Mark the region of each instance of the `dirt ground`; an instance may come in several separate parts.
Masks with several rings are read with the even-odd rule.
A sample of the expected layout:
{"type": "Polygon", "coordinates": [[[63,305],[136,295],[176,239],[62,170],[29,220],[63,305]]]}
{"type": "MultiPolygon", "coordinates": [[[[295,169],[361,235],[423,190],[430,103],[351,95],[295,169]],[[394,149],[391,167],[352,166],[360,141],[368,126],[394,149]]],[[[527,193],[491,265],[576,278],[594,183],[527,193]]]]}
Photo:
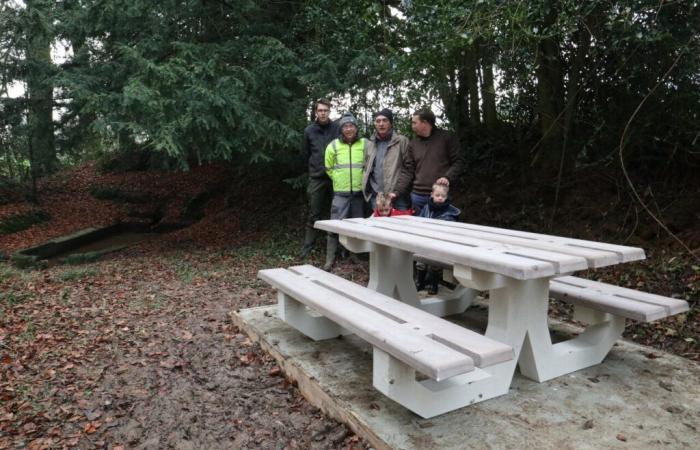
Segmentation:
{"type": "Polygon", "coordinates": [[[243,255],[225,251],[215,255],[192,250],[154,257],[131,250],[87,266],[60,266],[28,273],[2,267],[3,287],[21,298],[4,305],[0,334],[2,377],[0,381],[0,448],[176,448],[180,449],[219,448],[362,448],[362,443],[342,425],[330,420],[307,403],[270,359],[229,323],[227,313],[233,309],[273,302],[272,291],[255,280],[255,271],[266,262],[255,257],[253,249],[243,249],[243,255]]]}
{"type": "MultiPolygon", "coordinates": [[[[302,263],[295,257],[300,247],[303,209],[285,207],[285,203],[298,205],[302,196],[278,180],[272,184],[258,183],[256,196],[242,195],[243,180],[227,191],[206,198],[202,219],[179,231],[163,234],[90,263],[21,271],[0,260],[0,448],[107,448],[203,448],[338,449],[366,448],[366,444],[341,424],[332,421],[307,403],[270,358],[229,323],[228,311],[275,302],[273,291],[255,278],[258,269],[302,263]]],[[[39,204],[53,219],[20,232],[0,236],[0,252],[9,253],[66,233],[128,217],[135,210],[159,209],[159,221],[180,221],[186,205],[207,187],[226,182],[230,174],[217,168],[172,176],[140,173],[103,175],[89,164],[48,181],[39,204]],[[133,204],[122,201],[97,200],[87,192],[98,183],[147,193],[158,201],[133,204]]],[[[697,292],[700,287],[700,263],[691,255],[663,244],[642,243],[649,251],[647,260],[590,275],[624,285],[689,299],[693,309],[687,314],[653,324],[629,326],[625,336],[700,362],[697,292]]],[[[484,216],[502,200],[472,190],[470,198],[459,205],[474,218],[477,207],[484,216]]],[[[527,221],[534,216],[520,210],[507,217],[473,222],[535,230],[538,225],[527,221]]],[[[333,272],[361,281],[367,278],[367,261],[342,261],[333,272]]],[[[37,206],[17,202],[0,205],[0,219],[37,206]]],[[[587,228],[565,233],[555,228],[550,232],[586,238],[595,237],[587,228]]],[[[319,265],[323,256],[320,242],[310,262],[319,265]]],[[[566,309],[554,303],[553,314],[566,315],[566,309]]],[[[622,243],[615,235],[599,239],[622,243]]]]}

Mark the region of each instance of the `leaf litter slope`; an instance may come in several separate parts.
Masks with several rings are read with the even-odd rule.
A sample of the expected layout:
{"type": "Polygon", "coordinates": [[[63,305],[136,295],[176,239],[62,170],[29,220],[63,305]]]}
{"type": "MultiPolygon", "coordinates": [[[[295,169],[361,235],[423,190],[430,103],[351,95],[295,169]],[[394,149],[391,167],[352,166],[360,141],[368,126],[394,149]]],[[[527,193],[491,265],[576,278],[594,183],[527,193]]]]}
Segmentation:
{"type": "MultiPolygon", "coordinates": [[[[0,448],[163,448],[362,448],[366,445],[341,424],[329,419],[305,400],[270,358],[229,323],[228,314],[233,309],[273,303],[273,291],[255,278],[258,268],[288,264],[297,250],[296,236],[260,231],[260,225],[247,219],[247,230],[241,231],[239,216],[249,205],[241,201],[236,208],[225,208],[222,197],[211,199],[205,209],[205,218],[194,226],[147,241],[89,265],[58,266],[39,271],[22,272],[0,262],[0,448]]],[[[50,231],[35,231],[8,241],[22,247],[43,241],[50,231]]],[[[83,218],[75,217],[71,232],[84,227],[83,218]]]]}

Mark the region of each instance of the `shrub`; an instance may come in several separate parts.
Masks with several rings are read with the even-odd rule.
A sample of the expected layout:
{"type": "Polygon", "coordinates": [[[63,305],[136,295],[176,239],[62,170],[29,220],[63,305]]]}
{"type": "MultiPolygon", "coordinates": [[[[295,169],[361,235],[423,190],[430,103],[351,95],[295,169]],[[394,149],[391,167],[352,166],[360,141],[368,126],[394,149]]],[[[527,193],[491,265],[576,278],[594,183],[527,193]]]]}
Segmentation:
{"type": "Polygon", "coordinates": [[[151,200],[149,196],[144,194],[139,194],[127,192],[121,189],[120,187],[111,185],[95,185],[90,187],[90,194],[95,198],[103,200],[108,200],[127,203],[146,203],[151,200]]]}
{"type": "Polygon", "coordinates": [[[44,222],[50,220],[50,215],[42,210],[36,209],[30,211],[9,216],[4,219],[0,220],[0,235],[10,234],[24,230],[38,223],[44,222]]]}

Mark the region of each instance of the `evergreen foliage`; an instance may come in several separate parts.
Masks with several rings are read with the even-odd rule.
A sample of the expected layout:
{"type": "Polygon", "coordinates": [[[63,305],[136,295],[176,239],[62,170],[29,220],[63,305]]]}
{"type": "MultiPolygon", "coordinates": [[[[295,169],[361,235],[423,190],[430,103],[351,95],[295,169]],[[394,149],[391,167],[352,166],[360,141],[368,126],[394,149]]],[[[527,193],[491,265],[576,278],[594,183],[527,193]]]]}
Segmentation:
{"type": "Polygon", "coordinates": [[[540,0],[503,2],[496,0],[296,0],[291,2],[239,0],[65,0],[61,2],[13,0],[0,4],[0,146],[0,176],[19,179],[41,174],[48,173],[59,162],[69,163],[85,156],[128,154],[161,155],[169,166],[183,168],[206,161],[223,160],[238,164],[288,158],[296,153],[314,98],[330,96],[368,122],[368,113],[381,106],[397,109],[397,125],[405,124],[407,113],[423,104],[435,107],[444,125],[457,130],[472,162],[496,158],[522,175],[547,181],[589,164],[626,164],[639,175],[652,175],[662,167],[664,176],[690,174],[699,163],[700,63],[700,6],[696,1],[682,2],[540,0]],[[8,87],[19,80],[27,88],[25,97],[7,98],[8,87]],[[68,50],[67,59],[53,62],[47,58],[49,47],[68,50]],[[62,112],[57,120],[51,120],[50,109],[62,112]]]}

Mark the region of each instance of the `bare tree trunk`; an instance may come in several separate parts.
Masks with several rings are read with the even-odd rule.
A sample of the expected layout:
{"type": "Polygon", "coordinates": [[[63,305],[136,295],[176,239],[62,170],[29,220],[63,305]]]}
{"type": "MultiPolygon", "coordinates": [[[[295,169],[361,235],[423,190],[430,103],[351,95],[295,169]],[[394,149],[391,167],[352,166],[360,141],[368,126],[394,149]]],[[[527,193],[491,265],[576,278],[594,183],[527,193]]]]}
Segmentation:
{"type": "Polygon", "coordinates": [[[573,124],[576,118],[579,100],[580,96],[582,75],[586,65],[586,60],[591,42],[591,36],[589,28],[582,20],[579,24],[575,39],[577,47],[572,60],[568,79],[566,107],[563,120],[562,153],[562,170],[564,174],[569,173],[573,170],[580,148],[571,145],[571,141],[573,136],[573,124]]]}
{"type": "Polygon", "coordinates": [[[442,101],[448,121],[456,127],[459,127],[460,117],[460,101],[455,71],[454,69],[445,75],[444,83],[438,86],[438,92],[442,101]]]}
{"type": "Polygon", "coordinates": [[[481,123],[480,118],[479,91],[478,92],[477,63],[478,60],[477,45],[476,42],[471,48],[465,49],[465,65],[464,69],[466,73],[466,79],[469,96],[469,123],[471,127],[475,129],[479,127],[481,123]]]}
{"type": "Polygon", "coordinates": [[[57,161],[54,138],[53,107],[52,62],[50,54],[51,44],[51,34],[48,28],[51,26],[50,11],[53,2],[45,0],[26,0],[26,12],[29,24],[27,39],[28,44],[26,49],[27,71],[26,80],[28,104],[28,120],[29,136],[33,158],[32,162],[34,176],[42,176],[50,173],[55,169],[57,161]]]}
{"type": "MultiPolygon", "coordinates": [[[[555,176],[558,170],[563,138],[563,75],[559,44],[558,40],[552,36],[544,36],[539,42],[537,47],[536,66],[538,96],[537,111],[539,115],[539,125],[541,137],[533,163],[539,168],[540,175],[547,179],[555,176]]],[[[549,11],[541,23],[542,32],[547,34],[555,23],[558,13],[555,5],[556,1],[550,1],[549,11]]]]}
{"type": "Polygon", "coordinates": [[[481,88],[483,103],[484,121],[486,126],[489,131],[495,131],[498,127],[498,121],[496,105],[496,95],[493,68],[493,66],[490,61],[490,58],[486,57],[481,59],[481,65],[483,76],[483,82],[481,88]]]}

